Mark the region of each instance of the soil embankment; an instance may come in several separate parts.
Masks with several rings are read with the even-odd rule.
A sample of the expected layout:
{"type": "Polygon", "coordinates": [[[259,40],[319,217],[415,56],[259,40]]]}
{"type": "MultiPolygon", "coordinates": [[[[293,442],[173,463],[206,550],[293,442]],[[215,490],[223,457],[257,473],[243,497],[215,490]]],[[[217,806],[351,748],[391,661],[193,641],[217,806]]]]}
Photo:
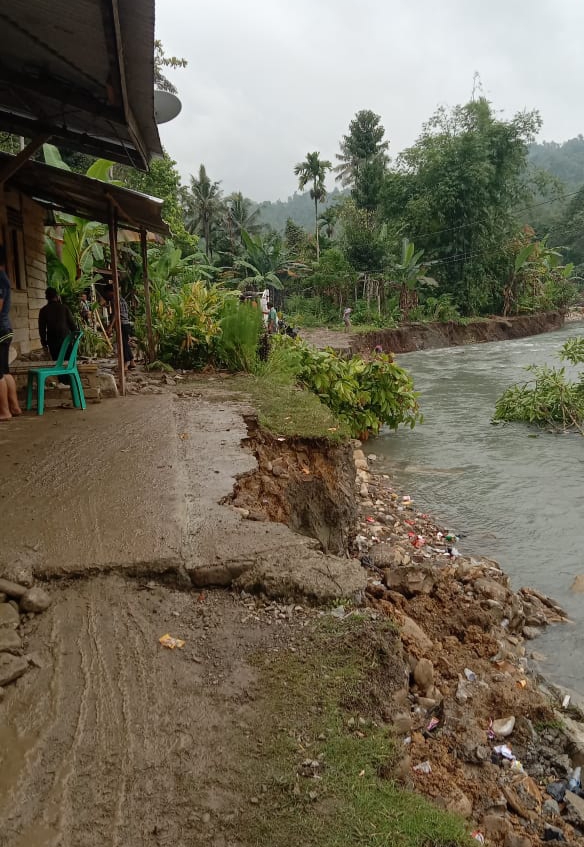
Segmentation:
{"type": "Polygon", "coordinates": [[[427,349],[432,349],[522,338],[562,328],[564,321],[564,314],[560,312],[549,312],[532,315],[524,315],[507,318],[495,317],[473,321],[465,324],[454,322],[414,323],[368,332],[347,334],[328,330],[302,330],[301,335],[307,342],[321,349],[327,346],[353,353],[370,352],[377,346],[381,346],[384,351],[398,354],[427,349]]]}

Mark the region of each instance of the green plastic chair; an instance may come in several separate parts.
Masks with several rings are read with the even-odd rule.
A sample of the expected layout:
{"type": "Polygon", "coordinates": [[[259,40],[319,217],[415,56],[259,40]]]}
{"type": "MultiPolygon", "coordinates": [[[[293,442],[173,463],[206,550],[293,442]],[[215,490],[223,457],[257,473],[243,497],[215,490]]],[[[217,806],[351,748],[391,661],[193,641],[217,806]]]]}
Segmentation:
{"type": "Polygon", "coordinates": [[[33,404],[34,379],[37,383],[37,409],[38,415],[44,415],[45,383],[47,378],[52,377],[69,376],[73,403],[76,408],[87,409],[82,385],[76,362],[79,344],[84,333],[80,330],[69,334],[62,344],[57,361],[52,367],[34,368],[28,370],[28,380],[26,409],[31,411],[33,404]],[[65,360],[70,347],[72,348],[65,366],[65,360]]]}

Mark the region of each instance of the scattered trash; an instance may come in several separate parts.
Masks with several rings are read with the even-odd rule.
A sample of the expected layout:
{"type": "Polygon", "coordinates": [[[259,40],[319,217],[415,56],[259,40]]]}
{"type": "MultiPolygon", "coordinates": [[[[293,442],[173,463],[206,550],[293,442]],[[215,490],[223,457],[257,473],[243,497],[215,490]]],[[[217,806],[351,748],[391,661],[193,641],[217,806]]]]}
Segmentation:
{"type": "Polygon", "coordinates": [[[426,729],[429,732],[433,731],[439,724],[440,722],[439,718],[435,717],[432,717],[427,726],[426,729]]]}
{"type": "Polygon", "coordinates": [[[330,613],[330,615],[334,617],[339,619],[343,619],[345,616],[345,608],[342,606],[336,606],[330,613]]]}
{"type": "Polygon", "coordinates": [[[448,547],[447,550],[448,553],[451,558],[456,558],[460,556],[460,554],[457,548],[453,546],[452,547],[448,547]]]}
{"type": "Polygon", "coordinates": [[[418,549],[424,546],[426,542],[424,537],[420,535],[417,535],[412,541],[413,546],[418,549]]]}
{"type": "Polygon", "coordinates": [[[570,703],[571,698],[569,694],[567,694],[563,699],[562,704],[562,708],[567,709],[570,703]]]}
{"type": "Polygon", "coordinates": [[[508,745],[499,745],[495,746],[493,752],[498,755],[502,757],[512,761],[516,759],[516,758],[512,751],[508,745]]]}
{"type": "Polygon", "coordinates": [[[522,689],[526,688],[527,684],[527,680],[523,679],[516,681],[516,683],[517,687],[522,689]]]}
{"type": "Polygon", "coordinates": [[[480,831],[476,830],[471,833],[471,838],[482,844],[486,843],[485,842],[485,837],[480,831]]]}
{"type": "Polygon", "coordinates": [[[158,639],[161,645],[170,649],[174,649],[177,648],[181,649],[185,646],[185,641],[174,637],[167,633],[158,639]]]}
{"type": "Polygon", "coordinates": [[[402,500],[402,501],[404,504],[411,503],[412,501],[412,499],[410,495],[403,495],[402,500]]]}
{"type": "Polygon", "coordinates": [[[565,780],[559,780],[546,785],[546,793],[553,798],[556,802],[560,803],[564,801],[565,795],[567,789],[567,785],[565,780]]]}
{"type": "Polygon", "coordinates": [[[430,774],[432,771],[431,765],[429,761],[425,761],[415,766],[414,766],[413,770],[422,773],[426,774],[430,774]]]}
{"type": "Polygon", "coordinates": [[[467,668],[464,669],[464,674],[466,678],[469,682],[476,682],[477,680],[477,676],[471,669],[467,668]]]}
{"type": "Polygon", "coordinates": [[[450,531],[444,536],[447,542],[452,542],[456,543],[459,539],[459,537],[454,533],[450,531]]]}

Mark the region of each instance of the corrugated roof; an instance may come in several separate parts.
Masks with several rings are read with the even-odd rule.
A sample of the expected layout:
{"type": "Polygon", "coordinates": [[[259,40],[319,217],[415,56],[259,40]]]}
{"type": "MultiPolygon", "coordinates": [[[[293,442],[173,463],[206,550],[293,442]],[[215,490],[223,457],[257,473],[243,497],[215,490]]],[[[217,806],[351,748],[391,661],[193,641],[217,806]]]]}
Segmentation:
{"type": "Polygon", "coordinates": [[[151,157],[162,152],[154,115],[154,0],[10,0],[0,4],[0,28],[2,44],[0,52],[0,129],[30,137],[45,131],[71,148],[144,168],[151,157]]]}
{"type": "MultiPolygon", "coordinates": [[[[118,222],[121,227],[138,231],[142,229],[162,235],[170,235],[169,228],[162,218],[162,201],[135,191],[110,184],[65,170],[28,160],[6,183],[6,187],[15,189],[51,208],[79,216],[86,219],[108,223],[110,203],[113,203],[118,215],[118,222]]],[[[6,154],[0,154],[0,166],[11,157],[6,154]]]]}

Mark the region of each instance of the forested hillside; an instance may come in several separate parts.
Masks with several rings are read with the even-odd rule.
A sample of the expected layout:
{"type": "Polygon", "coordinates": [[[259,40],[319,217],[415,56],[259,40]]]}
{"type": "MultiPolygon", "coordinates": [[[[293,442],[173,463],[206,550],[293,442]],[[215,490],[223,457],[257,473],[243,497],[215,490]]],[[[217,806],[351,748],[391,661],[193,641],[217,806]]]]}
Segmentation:
{"type": "Polygon", "coordinates": [[[543,169],[559,179],[564,183],[568,192],[576,190],[584,184],[584,137],[580,135],[575,138],[559,143],[554,141],[531,144],[529,148],[528,161],[534,167],[543,169]]]}
{"type": "MultiPolygon", "coordinates": [[[[281,233],[285,231],[286,222],[289,218],[305,229],[310,230],[314,224],[314,204],[309,192],[299,193],[295,191],[286,201],[264,201],[253,205],[259,210],[259,219],[262,224],[281,233]]],[[[333,205],[348,193],[335,188],[327,197],[322,204],[323,209],[333,205]]]]}

